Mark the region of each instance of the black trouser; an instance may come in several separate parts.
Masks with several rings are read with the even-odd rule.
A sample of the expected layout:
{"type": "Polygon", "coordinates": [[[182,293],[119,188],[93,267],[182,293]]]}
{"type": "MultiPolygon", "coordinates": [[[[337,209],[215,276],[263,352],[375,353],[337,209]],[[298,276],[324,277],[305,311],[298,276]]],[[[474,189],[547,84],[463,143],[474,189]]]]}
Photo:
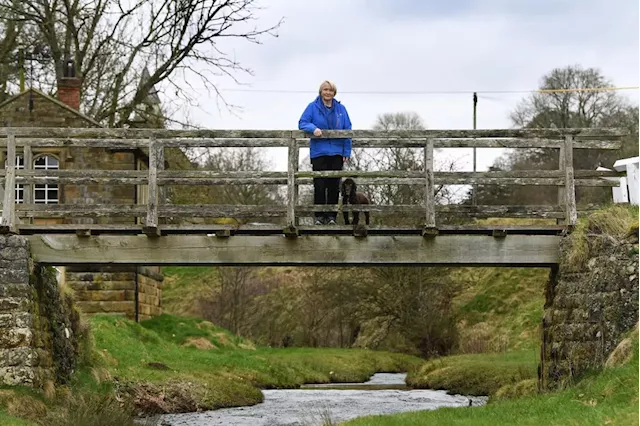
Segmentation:
{"type": "MultiPolygon", "coordinates": [[[[338,204],[339,194],[339,189],[341,178],[314,178],[314,204],[338,204]]],[[[311,159],[312,167],[313,171],[343,170],[343,157],[340,155],[334,155],[332,156],[320,156],[311,159]]],[[[318,221],[324,217],[326,221],[332,220],[336,221],[337,212],[316,212],[315,216],[318,221]]]]}

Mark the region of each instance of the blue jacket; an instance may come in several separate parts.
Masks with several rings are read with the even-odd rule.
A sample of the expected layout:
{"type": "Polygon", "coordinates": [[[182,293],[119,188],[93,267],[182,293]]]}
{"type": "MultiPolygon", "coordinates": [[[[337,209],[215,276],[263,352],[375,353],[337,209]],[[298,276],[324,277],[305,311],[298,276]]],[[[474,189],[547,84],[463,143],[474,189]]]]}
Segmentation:
{"type": "MultiPolygon", "coordinates": [[[[330,109],[324,105],[319,95],[315,100],[308,105],[302,115],[299,121],[299,129],[308,133],[312,133],[317,128],[324,130],[351,130],[351,123],[346,108],[339,102],[333,99],[333,105],[330,109]]],[[[312,138],[310,142],[310,158],[326,155],[340,155],[344,157],[351,157],[351,152],[352,142],[351,138],[322,138],[314,139],[312,138]]]]}

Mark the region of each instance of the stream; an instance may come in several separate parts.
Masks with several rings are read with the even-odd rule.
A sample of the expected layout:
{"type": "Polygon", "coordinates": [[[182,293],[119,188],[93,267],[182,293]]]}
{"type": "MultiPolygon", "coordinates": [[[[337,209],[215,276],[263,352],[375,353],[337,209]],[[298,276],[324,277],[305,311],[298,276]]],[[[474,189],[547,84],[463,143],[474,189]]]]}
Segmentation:
{"type": "Polygon", "coordinates": [[[228,408],[204,412],[163,415],[158,418],[157,426],[306,426],[320,426],[331,422],[335,423],[369,415],[388,414],[421,410],[430,410],[442,407],[464,407],[485,405],[487,397],[470,397],[459,395],[451,395],[439,390],[416,390],[407,388],[405,384],[406,373],[376,373],[366,383],[336,383],[317,385],[306,385],[298,389],[276,390],[263,390],[264,402],[253,406],[228,408]]]}

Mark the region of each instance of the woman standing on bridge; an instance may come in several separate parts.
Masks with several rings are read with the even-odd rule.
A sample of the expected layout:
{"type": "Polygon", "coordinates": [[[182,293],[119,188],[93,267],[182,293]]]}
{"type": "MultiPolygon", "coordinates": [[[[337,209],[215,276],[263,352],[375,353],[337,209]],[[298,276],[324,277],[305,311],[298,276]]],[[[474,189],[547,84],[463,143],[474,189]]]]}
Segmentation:
{"type": "MultiPolygon", "coordinates": [[[[319,139],[310,139],[310,156],[313,171],[341,170],[351,155],[352,140],[348,138],[321,138],[324,130],[351,130],[351,122],[346,109],[340,102],[334,99],[337,92],[336,85],[329,81],[325,81],[320,85],[318,97],[306,107],[299,121],[299,129],[312,134],[319,139]]],[[[314,178],[314,204],[338,204],[339,194],[340,178],[314,178]]],[[[337,212],[315,212],[315,225],[330,224],[336,224],[337,212]]]]}

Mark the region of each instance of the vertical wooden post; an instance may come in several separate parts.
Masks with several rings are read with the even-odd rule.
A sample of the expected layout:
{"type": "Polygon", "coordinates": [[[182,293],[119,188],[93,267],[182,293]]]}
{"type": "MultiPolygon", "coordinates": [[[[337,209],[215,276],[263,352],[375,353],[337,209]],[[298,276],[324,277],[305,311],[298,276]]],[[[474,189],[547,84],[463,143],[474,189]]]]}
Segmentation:
{"type": "Polygon", "coordinates": [[[154,138],[150,138],[149,145],[149,172],[147,210],[147,214],[145,226],[143,228],[143,232],[148,236],[161,236],[158,227],[158,196],[157,173],[160,154],[160,147],[154,138]]]}
{"type": "MultiPolygon", "coordinates": [[[[473,128],[475,131],[476,127],[477,109],[477,105],[478,101],[477,92],[473,92],[473,128]]],[[[472,205],[477,205],[477,197],[478,185],[474,184],[472,187],[472,205]]],[[[476,153],[477,149],[474,145],[473,150],[473,172],[475,173],[477,170],[477,157],[476,153]]]]}
{"type": "MultiPolygon", "coordinates": [[[[156,142],[157,157],[156,170],[156,180],[157,178],[157,173],[165,170],[165,148],[163,144],[156,142]]],[[[167,195],[167,189],[166,185],[157,185],[157,192],[158,196],[157,205],[158,207],[163,205],[166,203],[167,195]]],[[[162,221],[158,217],[158,224],[162,224],[166,223],[166,220],[162,221]]]]}
{"type": "Polygon", "coordinates": [[[565,136],[564,152],[565,184],[566,221],[566,225],[572,227],[576,225],[577,221],[577,213],[575,193],[575,185],[573,163],[573,136],[570,135],[565,136]]]}
{"type": "Polygon", "coordinates": [[[424,150],[425,186],[425,203],[426,217],[425,226],[423,232],[423,236],[433,236],[438,234],[438,231],[436,227],[435,214],[434,178],[433,167],[434,160],[433,155],[433,146],[434,148],[433,140],[429,139],[426,144],[424,150]]]}
{"type": "MultiPolygon", "coordinates": [[[[559,149],[559,159],[558,168],[563,175],[565,172],[565,147],[563,142],[559,149]]],[[[557,202],[557,206],[561,206],[565,205],[565,196],[566,192],[565,187],[560,186],[558,187],[557,202]]],[[[564,219],[557,218],[555,222],[559,225],[563,223],[564,219]]]]}
{"type": "Polygon", "coordinates": [[[295,206],[297,202],[297,186],[295,180],[295,174],[298,170],[299,156],[299,148],[296,140],[292,134],[289,140],[288,147],[288,159],[287,182],[287,223],[283,233],[288,237],[297,237],[298,234],[296,226],[295,206]]]}
{"type": "Polygon", "coordinates": [[[17,233],[16,223],[15,222],[15,180],[16,156],[15,135],[9,133],[7,140],[7,153],[5,171],[5,187],[2,210],[2,216],[0,222],[0,233],[17,233]]]}

